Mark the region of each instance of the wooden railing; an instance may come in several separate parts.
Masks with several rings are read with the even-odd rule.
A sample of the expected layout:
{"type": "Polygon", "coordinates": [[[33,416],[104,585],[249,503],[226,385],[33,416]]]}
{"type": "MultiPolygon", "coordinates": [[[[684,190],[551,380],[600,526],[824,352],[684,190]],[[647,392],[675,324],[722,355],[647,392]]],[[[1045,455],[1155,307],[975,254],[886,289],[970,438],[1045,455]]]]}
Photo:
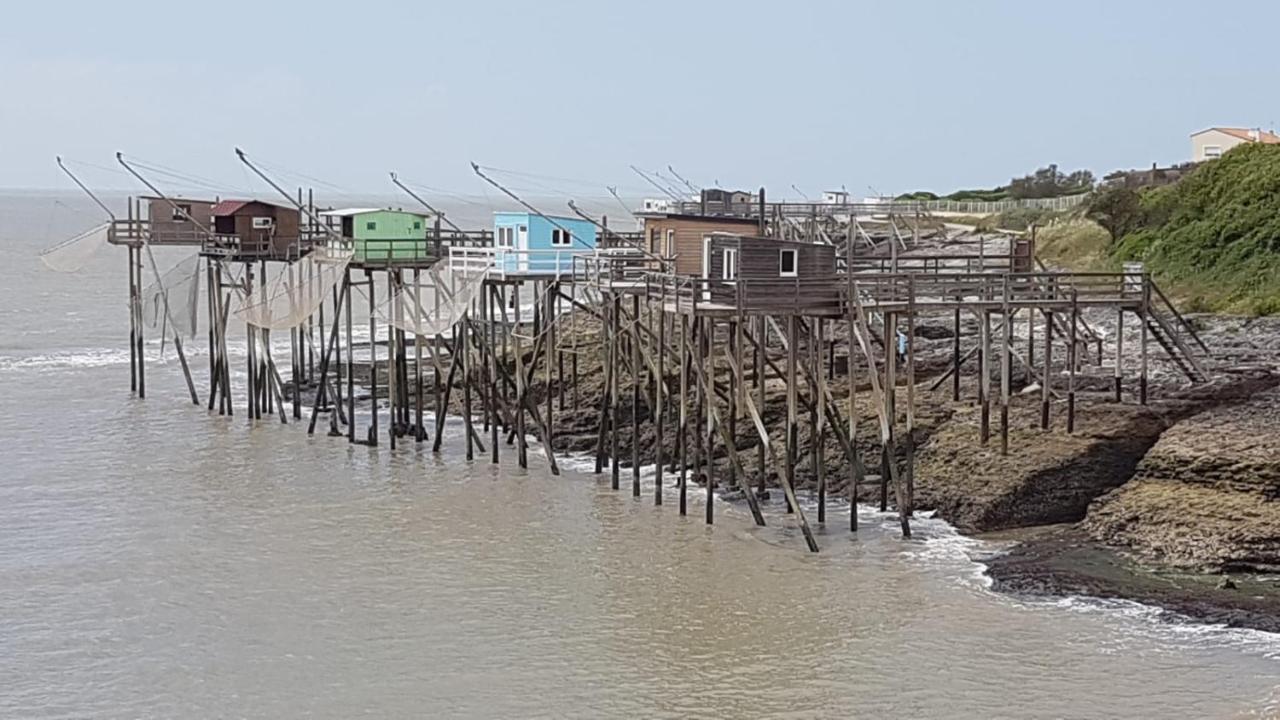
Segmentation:
{"type": "Polygon", "coordinates": [[[648,296],[665,296],[684,310],[696,305],[707,310],[742,310],[749,313],[774,312],[816,313],[839,312],[849,284],[867,308],[883,308],[952,309],[960,302],[993,308],[1007,306],[1013,309],[1024,307],[1065,308],[1073,304],[1080,306],[1119,306],[1135,311],[1143,308],[1146,275],[1131,273],[906,273],[835,275],[816,277],[751,278],[731,280],[686,277],[662,273],[647,273],[643,287],[648,296]]]}

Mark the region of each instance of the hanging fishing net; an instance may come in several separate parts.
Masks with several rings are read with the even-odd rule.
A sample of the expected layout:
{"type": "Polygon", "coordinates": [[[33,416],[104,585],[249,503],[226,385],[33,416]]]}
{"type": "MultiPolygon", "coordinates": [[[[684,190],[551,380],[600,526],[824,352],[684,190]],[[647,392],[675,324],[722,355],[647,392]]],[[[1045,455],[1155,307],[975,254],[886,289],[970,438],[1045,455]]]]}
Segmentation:
{"type": "Polygon", "coordinates": [[[106,245],[110,223],[103,223],[42,251],[38,255],[45,266],[54,271],[68,273],[82,269],[100,249],[106,245]]]}
{"type": "Polygon", "coordinates": [[[487,269],[448,267],[441,269],[437,265],[428,270],[426,279],[420,277],[394,287],[390,297],[374,308],[376,313],[385,323],[420,337],[430,337],[445,333],[463,318],[482,291],[488,274],[487,269]]]}
{"type": "Polygon", "coordinates": [[[284,265],[253,289],[248,297],[240,296],[240,306],[234,313],[236,317],[253,326],[272,330],[287,329],[299,326],[309,317],[314,314],[342,279],[354,253],[350,250],[322,248],[316,249],[298,261],[284,265]]]}
{"type": "Polygon", "coordinates": [[[145,326],[160,331],[165,338],[172,333],[189,338],[196,336],[199,301],[201,258],[197,253],[180,262],[142,289],[142,320],[145,326]]]}

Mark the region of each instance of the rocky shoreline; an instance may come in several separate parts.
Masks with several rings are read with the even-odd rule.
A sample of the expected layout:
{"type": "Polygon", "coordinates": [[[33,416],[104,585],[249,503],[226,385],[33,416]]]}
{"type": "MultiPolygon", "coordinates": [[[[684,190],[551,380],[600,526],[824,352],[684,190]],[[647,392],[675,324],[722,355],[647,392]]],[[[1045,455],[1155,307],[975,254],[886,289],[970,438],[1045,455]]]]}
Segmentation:
{"type": "MultiPolygon", "coordinates": [[[[1280,318],[1196,317],[1195,321],[1213,353],[1208,383],[1190,385],[1156,350],[1152,354],[1150,403],[1139,405],[1134,380],[1122,404],[1112,401],[1112,368],[1104,363],[1085,367],[1078,377],[1076,432],[1066,433],[1063,403],[1055,400],[1050,430],[1039,429],[1039,390],[1025,373],[1014,373],[1010,411],[1010,454],[1001,457],[997,441],[980,444],[975,374],[966,367],[959,402],[952,399],[949,381],[931,391],[932,380],[949,367],[953,331],[948,318],[925,320],[917,329],[915,509],[932,511],[968,535],[1046,526],[987,564],[996,588],[1006,592],[1122,598],[1160,606],[1183,616],[1280,632],[1280,514],[1280,318]]],[[[566,374],[563,408],[557,386],[553,415],[554,449],[559,453],[592,453],[596,447],[605,377],[599,324],[578,322],[577,387],[566,374]]],[[[733,451],[749,477],[734,477],[728,449],[718,442],[713,464],[717,486],[731,498],[744,480],[758,485],[758,439],[750,422],[739,421],[733,451]]],[[[656,461],[656,435],[644,401],[636,408],[641,432],[632,434],[629,385],[619,400],[619,456],[625,469],[634,455],[642,466],[656,461]]],[[[862,503],[878,501],[878,429],[863,386],[855,443],[870,472],[858,495],[862,503]]],[[[816,449],[825,458],[828,493],[847,498],[850,469],[840,444],[829,434],[816,449]]],[[[798,490],[816,490],[811,429],[802,417],[795,477],[798,490]]],[[[786,413],[784,386],[770,377],[761,411],[766,427],[779,428],[786,413]]],[[[835,325],[836,352],[829,389],[838,399],[847,395],[848,342],[835,325]]],[[[539,369],[530,390],[541,408],[546,403],[546,375],[539,369]]],[[[781,484],[783,467],[767,465],[762,482],[766,490],[781,484]]],[[[666,434],[663,455],[670,463],[678,456],[674,431],[666,434]]],[[[960,328],[968,343],[977,332],[976,320],[966,319],[960,328]]],[[[900,424],[905,420],[906,385],[898,385],[900,424]]],[[[784,455],[781,432],[771,432],[775,458],[784,455]]],[[[1112,330],[1106,317],[1089,320],[1106,337],[1112,330]]],[[[781,359],[782,347],[770,344],[769,354],[781,359]]],[[[457,392],[450,408],[461,411],[457,392]]]]}
{"type": "MultiPolygon", "coordinates": [[[[1131,396],[1122,404],[1112,402],[1108,367],[1080,375],[1076,433],[1066,434],[1060,403],[1050,431],[1039,430],[1039,398],[1026,377],[1014,377],[1009,456],[1001,457],[996,443],[979,444],[975,378],[963,378],[961,401],[953,402],[948,387],[930,392],[928,376],[946,368],[952,340],[949,326],[924,324],[917,339],[920,356],[916,418],[916,510],[931,510],[966,534],[1052,525],[988,563],[995,587],[1008,592],[1121,598],[1157,605],[1185,617],[1280,632],[1280,574],[1280,564],[1280,320],[1204,317],[1196,319],[1215,356],[1211,382],[1191,386],[1153,354],[1151,402],[1143,407],[1131,396]]],[[[594,451],[603,378],[598,357],[580,355],[580,407],[554,413],[556,451],[594,451]]],[[[655,435],[641,402],[639,438],[623,430],[618,452],[628,466],[634,442],[642,466],[656,460],[655,435]]],[[[829,493],[847,496],[848,464],[838,444],[829,437],[819,448],[826,460],[829,493]]],[[[796,477],[799,489],[816,489],[811,463],[812,439],[802,423],[796,477]]],[[[739,422],[736,451],[753,484],[757,451],[754,430],[739,422]]],[[[872,415],[865,411],[858,424],[857,446],[867,459],[879,457],[877,434],[872,415]]],[[[717,484],[731,493],[740,479],[732,478],[728,452],[721,446],[714,461],[717,484]]],[[[770,385],[762,413],[770,426],[786,411],[780,394],[770,385]]],[[[838,348],[831,390],[839,398],[847,391],[846,359],[838,348]]],[[[880,478],[871,475],[859,492],[862,503],[876,500],[880,478]]],[[[768,467],[764,484],[777,486],[781,468],[768,467]]],[[[624,426],[630,424],[629,394],[625,393],[620,411],[624,426]]],[[[675,457],[675,438],[666,437],[665,457],[675,457]]],[[[900,386],[899,411],[905,406],[905,388],[900,386]]],[[[781,456],[781,438],[774,438],[776,455],[781,456]]]]}

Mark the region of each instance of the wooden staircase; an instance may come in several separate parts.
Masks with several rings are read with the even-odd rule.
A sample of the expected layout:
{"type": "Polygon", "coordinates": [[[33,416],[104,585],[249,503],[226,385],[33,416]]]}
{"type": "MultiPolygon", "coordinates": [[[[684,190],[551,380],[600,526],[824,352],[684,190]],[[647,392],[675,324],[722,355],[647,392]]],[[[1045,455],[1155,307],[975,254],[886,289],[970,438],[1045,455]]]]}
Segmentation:
{"type": "Polygon", "coordinates": [[[1198,356],[1208,356],[1209,350],[1190,323],[1182,316],[1154,282],[1146,278],[1150,293],[1148,297],[1146,319],[1147,330],[1184,375],[1194,383],[1205,382],[1208,376],[1198,356]]]}

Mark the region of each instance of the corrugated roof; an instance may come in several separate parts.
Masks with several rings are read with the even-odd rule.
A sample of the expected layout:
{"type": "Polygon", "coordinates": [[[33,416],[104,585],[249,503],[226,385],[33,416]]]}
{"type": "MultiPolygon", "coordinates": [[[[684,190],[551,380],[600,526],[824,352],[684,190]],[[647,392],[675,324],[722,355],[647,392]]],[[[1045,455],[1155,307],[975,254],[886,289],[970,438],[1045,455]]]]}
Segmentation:
{"type": "Polygon", "coordinates": [[[211,212],[215,216],[221,216],[233,214],[249,204],[258,204],[288,210],[292,210],[293,208],[265,201],[253,199],[247,200],[223,200],[214,205],[211,212]]]}
{"type": "Polygon", "coordinates": [[[324,216],[341,217],[345,217],[381,211],[381,208],[344,208],[322,211],[318,214],[324,216]]]}
{"type": "Polygon", "coordinates": [[[224,200],[215,204],[212,208],[212,214],[215,216],[223,216],[233,214],[252,201],[246,200],[224,200]]]}
{"type": "Polygon", "coordinates": [[[344,208],[322,211],[318,214],[322,216],[343,217],[355,216],[375,212],[382,212],[409,215],[422,218],[429,217],[424,213],[406,211],[402,209],[384,208],[378,208],[344,208]]]}

